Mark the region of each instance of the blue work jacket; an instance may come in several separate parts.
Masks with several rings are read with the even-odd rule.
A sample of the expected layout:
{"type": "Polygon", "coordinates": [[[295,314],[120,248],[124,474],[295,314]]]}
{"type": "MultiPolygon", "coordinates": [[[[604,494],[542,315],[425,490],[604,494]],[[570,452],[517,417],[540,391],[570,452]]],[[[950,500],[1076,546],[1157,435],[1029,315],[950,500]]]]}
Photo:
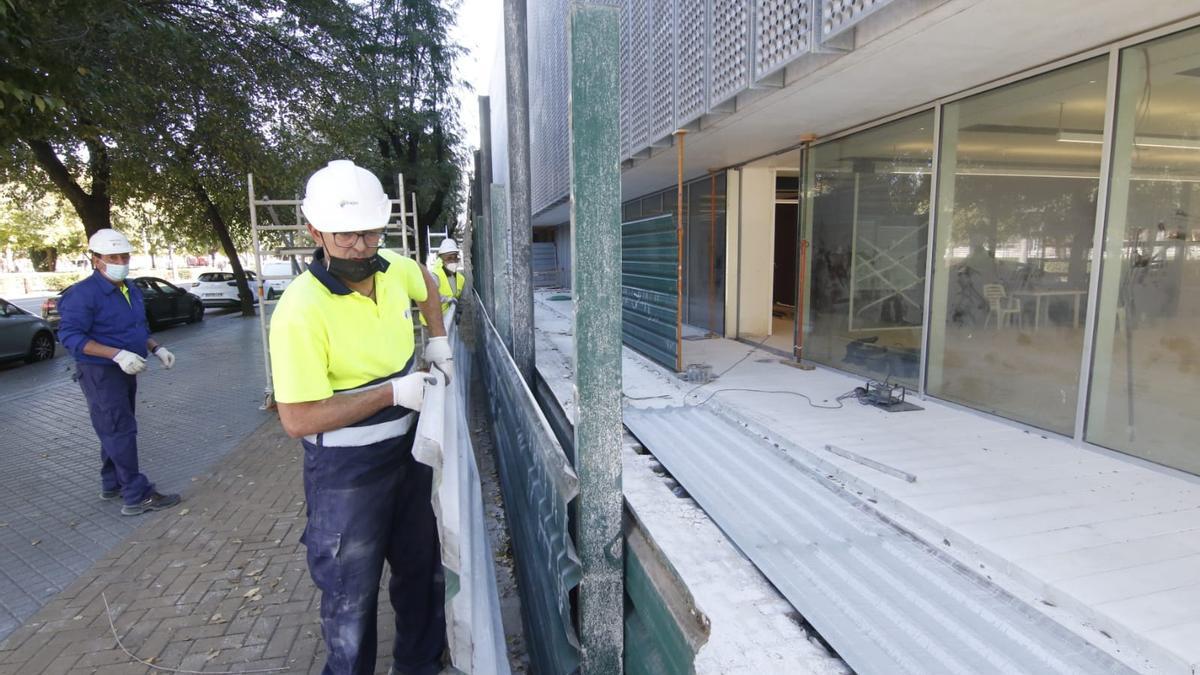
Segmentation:
{"type": "Polygon", "coordinates": [[[89,339],[104,345],[147,357],[147,343],[150,333],[147,323],[142,293],[134,284],[126,282],[129,293],[128,302],[122,292],[97,270],[90,277],[75,284],[66,291],[58,303],[61,318],[58,335],[59,340],[78,362],[112,365],[112,360],[84,354],[83,349],[89,339]]]}

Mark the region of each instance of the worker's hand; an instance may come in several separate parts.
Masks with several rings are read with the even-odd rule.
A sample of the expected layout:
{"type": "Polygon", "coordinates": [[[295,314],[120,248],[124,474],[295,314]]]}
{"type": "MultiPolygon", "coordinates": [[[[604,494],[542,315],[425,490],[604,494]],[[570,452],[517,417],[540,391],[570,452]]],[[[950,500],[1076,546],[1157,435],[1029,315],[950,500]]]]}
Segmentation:
{"type": "Polygon", "coordinates": [[[425,349],[424,356],[426,361],[439,369],[446,376],[446,384],[449,384],[453,374],[453,357],[447,336],[441,336],[439,337],[433,337],[429,339],[425,349]]]}
{"type": "Polygon", "coordinates": [[[159,347],[153,354],[158,357],[165,369],[171,369],[175,363],[176,357],[168,350],[164,347],[159,347]]]}
{"type": "Polygon", "coordinates": [[[146,362],[144,358],[131,352],[124,350],[120,350],[116,355],[112,357],[112,360],[117,363],[126,374],[135,375],[146,369],[146,362]]]}
{"type": "Polygon", "coordinates": [[[393,398],[393,405],[400,406],[416,411],[421,411],[426,386],[436,384],[436,378],[424,372],[417,372],[401,377],[390,380],[393,398]]]}

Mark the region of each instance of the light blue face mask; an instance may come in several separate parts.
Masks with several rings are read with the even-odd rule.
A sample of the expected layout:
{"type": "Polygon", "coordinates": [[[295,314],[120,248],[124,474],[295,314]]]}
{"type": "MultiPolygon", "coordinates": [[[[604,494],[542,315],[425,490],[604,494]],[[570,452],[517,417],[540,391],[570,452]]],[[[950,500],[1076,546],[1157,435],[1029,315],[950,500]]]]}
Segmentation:
{"type": "Polygon", "coordinates": [[[125,280],[129,271],[129,265],[121,265],[109,263],[105,263],[105,268],[102,272],[105,276],[115,282],[120,282],[125,280]]]}

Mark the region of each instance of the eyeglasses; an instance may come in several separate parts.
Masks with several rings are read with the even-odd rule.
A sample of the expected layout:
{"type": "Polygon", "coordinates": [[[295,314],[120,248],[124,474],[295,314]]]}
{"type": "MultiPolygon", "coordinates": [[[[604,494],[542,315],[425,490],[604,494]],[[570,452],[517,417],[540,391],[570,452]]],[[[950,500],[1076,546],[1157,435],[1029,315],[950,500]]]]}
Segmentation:
{"type": "Polygon", "coordinates": [[[366,246],[372,248],[380,246],[384,239],[384,233],[381,231],[367,231],[365,232],[339,232],[333,234],[333,240],[336,245],[343,248],[350,248],[356,245],[360,237],[366,246]]]}

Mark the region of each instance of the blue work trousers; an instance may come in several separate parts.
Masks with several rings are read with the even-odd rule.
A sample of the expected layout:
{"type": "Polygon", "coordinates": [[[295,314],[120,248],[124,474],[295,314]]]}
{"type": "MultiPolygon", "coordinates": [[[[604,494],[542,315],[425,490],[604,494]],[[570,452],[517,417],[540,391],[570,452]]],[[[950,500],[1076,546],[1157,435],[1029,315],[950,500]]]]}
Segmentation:
{"type": "Polygon", "coordinates": [[[125,504],[132,505],[142,502],[154,488],[144,474],[140,473],[137,443],[137,423],[135,417],[136,377],[125,373],[116,365],[105,365],[76,362],[77,379],[87,401],[92,425],[101,443],[101,485],[104,490],[120,490],[125,504]]]}
{"type": "Polygon", "coordinates": [[[435,517],[431,505],[432,469],[413,460],[412,453],[416,425],[404,436],[361,447],[321,447],[305,440],[304,482],[308,519],[304,535],[311,578],[321,592],[320,618],[328,657],[323,671],[325,675],[373,674],[377,650],[377,600],[384,561],[390,565],[389,593],[395,616],[396,632],[393,653],[395,671],[408,675],[437,675],[445,640],[444,587],[435,517]]]}

